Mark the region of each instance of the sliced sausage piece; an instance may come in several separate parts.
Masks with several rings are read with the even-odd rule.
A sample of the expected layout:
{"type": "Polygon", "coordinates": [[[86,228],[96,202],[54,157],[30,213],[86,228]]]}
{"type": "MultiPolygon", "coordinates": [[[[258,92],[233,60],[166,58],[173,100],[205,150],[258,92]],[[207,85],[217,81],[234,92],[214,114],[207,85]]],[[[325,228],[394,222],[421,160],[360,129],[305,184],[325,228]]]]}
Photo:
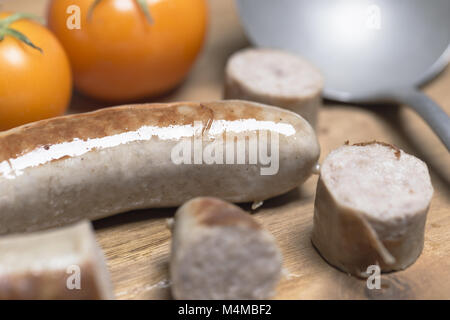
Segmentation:
{"type": "Polygon", "coordinates": [[[404,269],[413,263],[419,256],[423,248],[424,240],[424,230],[427,213],[433,193],[433,189],[426,164],[417,158],[393,146],[379,142],[345,145],[331,152],[322,164],[316,193],[312,242],[324,258],[331,264],[344,271],[365,278],[367,269],[371,265],[378,265],[383,272],[404,269]]]}
{"type": "Polygon", "coordinates": [[[176,214],[173,232],[170,268],[173,296],[177,299],[264,299],[271,296],[281,274],[282,256],[271,234],[266,231],[248,214],[238,207],[234,205],[215,198],[204,197],[191,200],[180,207],[176,214]]]}
{"type": "Polygon", "coordinates": [[[216,196],[232,202],[250,202],[264,200],[286,192],[298,186],[309,177],[319,155],[319,145],[313,129],[304,119],[292,112],[271,106],[241,101],[220,101],[203,103],[193,102],[124,106],[104,109],[89,113],[72,115],[40,121],[0,133],[0,234],[48,228],[87,219],[92,220],[135,209],[178,206],[191,198],[199,196],[216,196]]]}
{"type": "Polygon", "coordinates": [[[77,224],[59,229],[24,235],[14,235],[0,238],[0,299],[110,299],[114,298],[107,268],[105,263],[103,254],[96,241],[93,231],[89,222],[85,221],[77,224]]]}
{"type": "Polygon", "coordinates": [[[232,55],[226,66],[226,77],[224,95],[225,99],[239,99],[259,102],[288,109],[297,113],[307,120],[314,128],[316,124],[318,111],[321,105],[321,95],[323,87],[323,79],[319,71],[303,58],[286,52],[270,49],[245,49],[232,55]]]}

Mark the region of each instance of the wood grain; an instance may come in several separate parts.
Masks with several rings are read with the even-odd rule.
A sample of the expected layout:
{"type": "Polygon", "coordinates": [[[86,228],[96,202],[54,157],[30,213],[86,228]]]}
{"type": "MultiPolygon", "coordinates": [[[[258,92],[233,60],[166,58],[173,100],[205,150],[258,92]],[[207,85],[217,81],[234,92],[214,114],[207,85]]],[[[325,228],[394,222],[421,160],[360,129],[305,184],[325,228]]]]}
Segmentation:
{"type": "MultiPolygon", "coordinates": [[[[341,272],[327,264],[312,247],[310,240],[316,177],[312,177],[301,187],[277,198],[269,200],[253,215],[275,236],[284,256],[285,274],[277,289],[277,299],[450,299],[450,155],[423,121],[409,109],[403,107],[375,106],[370,108],[332,103],[327,103],[320,112],[318,131],[323,157],[347,140],[357,142],[375,139],[392,143],[426,161],[430,167],[435,192],[427,222],[424,251],[416,263],[404,271],[382,275],[382,290],[367,290],[364,282],[341,272]]],[[[173,215],[176,209],[148,210],[127,213],[95,222],[97,237],[106,255],[118,299],[155,299],[170,298],[170,283],[168,277],[168,266],[170,233],[166,226],[166,219],[173,215]]],[[[210,0],[211,22],[207,43],[202,54],[185,83],[176,90],[157,101],[198,100],[220,99],[222,94],[223,69],[229,54],[248,45],[238,20],[233,0],[210,0]]],[[[450,114],[450,71],[446,70],[424,90],[450,114]]],[[[46,1],[36,0],[3,0],[2,10],[14,11],[19,10],[44,14],[46,1]]],[[[101,105],[75,94],[70,112],[88,111],[101,105]]],[[[244,205],[245,210],[250,210],[249,205],[244,205]]]]}

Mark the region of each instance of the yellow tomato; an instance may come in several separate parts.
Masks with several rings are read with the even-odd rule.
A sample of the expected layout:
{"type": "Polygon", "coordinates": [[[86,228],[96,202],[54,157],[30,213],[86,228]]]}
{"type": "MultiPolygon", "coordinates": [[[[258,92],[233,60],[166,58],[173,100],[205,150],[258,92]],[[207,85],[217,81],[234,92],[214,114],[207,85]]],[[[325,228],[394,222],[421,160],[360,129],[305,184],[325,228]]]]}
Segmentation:
{"type": "MultiPolygon", "coordinates": [[[[9,24],[9,29],[22,33],[36,46],[40,48],[42,52],[28,45],[0,28],[0,130],[5,130],[26,123],[63,114],[67,107],[71,96],[72,84],[70,64],[64,50],[56,38],[48,29],[36,22],[25,19],[19,19],[9,24]]],[[[6,13],[0,13],[0,26],[3,19],[12,14],[6,13]]]]}
{"type": "Polygon", "coordinates": [[[138,0],[103,0],[93,7],[95,0],[54,0],[50,2],[48,18],[50,28],[58,37],[68,53],[72,66],[76,88],[83,93],[98,99],[110,101],[128,101],[161,94],[173,88],[182,81],[191,67],[203,44],[207,21],[207,6],[205,0],[146,0],[141,8],[138,0]],[[77,18],[77,13],[80,13],[80,29],[71,29],[67,27],[68,18],[75,23],[77,18]],[[143,9],[148,8],[152,22],[148,20],[143,9]],[[93,13],[88,17],[91,8],[93,13]]]}

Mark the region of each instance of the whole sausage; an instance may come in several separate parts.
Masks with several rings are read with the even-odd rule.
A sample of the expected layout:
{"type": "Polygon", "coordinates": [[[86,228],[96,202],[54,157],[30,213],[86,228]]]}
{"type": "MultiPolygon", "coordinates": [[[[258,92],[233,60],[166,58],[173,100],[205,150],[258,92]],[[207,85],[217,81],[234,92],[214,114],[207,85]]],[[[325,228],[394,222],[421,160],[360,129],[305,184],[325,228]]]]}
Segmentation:
{"type": "Polygon", "coordinates": [[[232,202],[261,201],[286,192],[300,185],[310,174],[319,156],[319,146],[313,129],[303,118],[289,111],[265,105],[240,101],[221,101],[203,103],[189,102],[120,106],[83,114],[76,114],[32,123],[0,133],[0,234],[49,228],[85,219],[93,220],[134,209],[177,206],[194,197],[201,196],[216,196],[232,202]]]}

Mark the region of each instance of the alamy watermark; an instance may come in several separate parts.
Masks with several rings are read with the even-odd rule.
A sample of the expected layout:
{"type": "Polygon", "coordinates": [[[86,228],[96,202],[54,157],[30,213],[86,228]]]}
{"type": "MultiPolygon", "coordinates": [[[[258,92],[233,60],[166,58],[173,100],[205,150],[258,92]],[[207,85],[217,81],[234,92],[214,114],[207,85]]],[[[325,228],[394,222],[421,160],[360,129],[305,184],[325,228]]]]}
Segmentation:
{"type": "Polygon", "coordinates": [[[69,290],[81,290],[81,268],[77,265],[71,265],[67,267],[66,272],[69,275],[66,280],[66,288],[69,290]]]}
{"type": "Polygon", "coordinates": [[[381,270],[379,266],[377,265],[369,265],[366,271],[366,274],[369,275],[366,282],[367,288],[371,290],[376,289],[381,289],[381,270]]]}
{"type": "Polygon", "coordinates": [[[66,12],[69,16],[66,21],[66,26],[69,30],[80,29],[81,29],[81,10],[79,6],[75,5],[71,5],[67,7],[66,12]]]}
{"type": "Polygon", "coordinates": [[[279,133],[267,130],[248,130],[239,132],[225,131],[221,134],[216,135],[210,143],[204,133],[208,131],[201,121],[194,121],[194,135],[189,139],[183,139],[174,146],[171,151],[171,159],[174,164],[179,165],[183,164],[196,165],[204,164],[211,165],[215,164],[222,165],[241,165],[246,164],[255,165],[259,165],[260,175],[274,175],[278,173],[279,167],[279,133]]]}

